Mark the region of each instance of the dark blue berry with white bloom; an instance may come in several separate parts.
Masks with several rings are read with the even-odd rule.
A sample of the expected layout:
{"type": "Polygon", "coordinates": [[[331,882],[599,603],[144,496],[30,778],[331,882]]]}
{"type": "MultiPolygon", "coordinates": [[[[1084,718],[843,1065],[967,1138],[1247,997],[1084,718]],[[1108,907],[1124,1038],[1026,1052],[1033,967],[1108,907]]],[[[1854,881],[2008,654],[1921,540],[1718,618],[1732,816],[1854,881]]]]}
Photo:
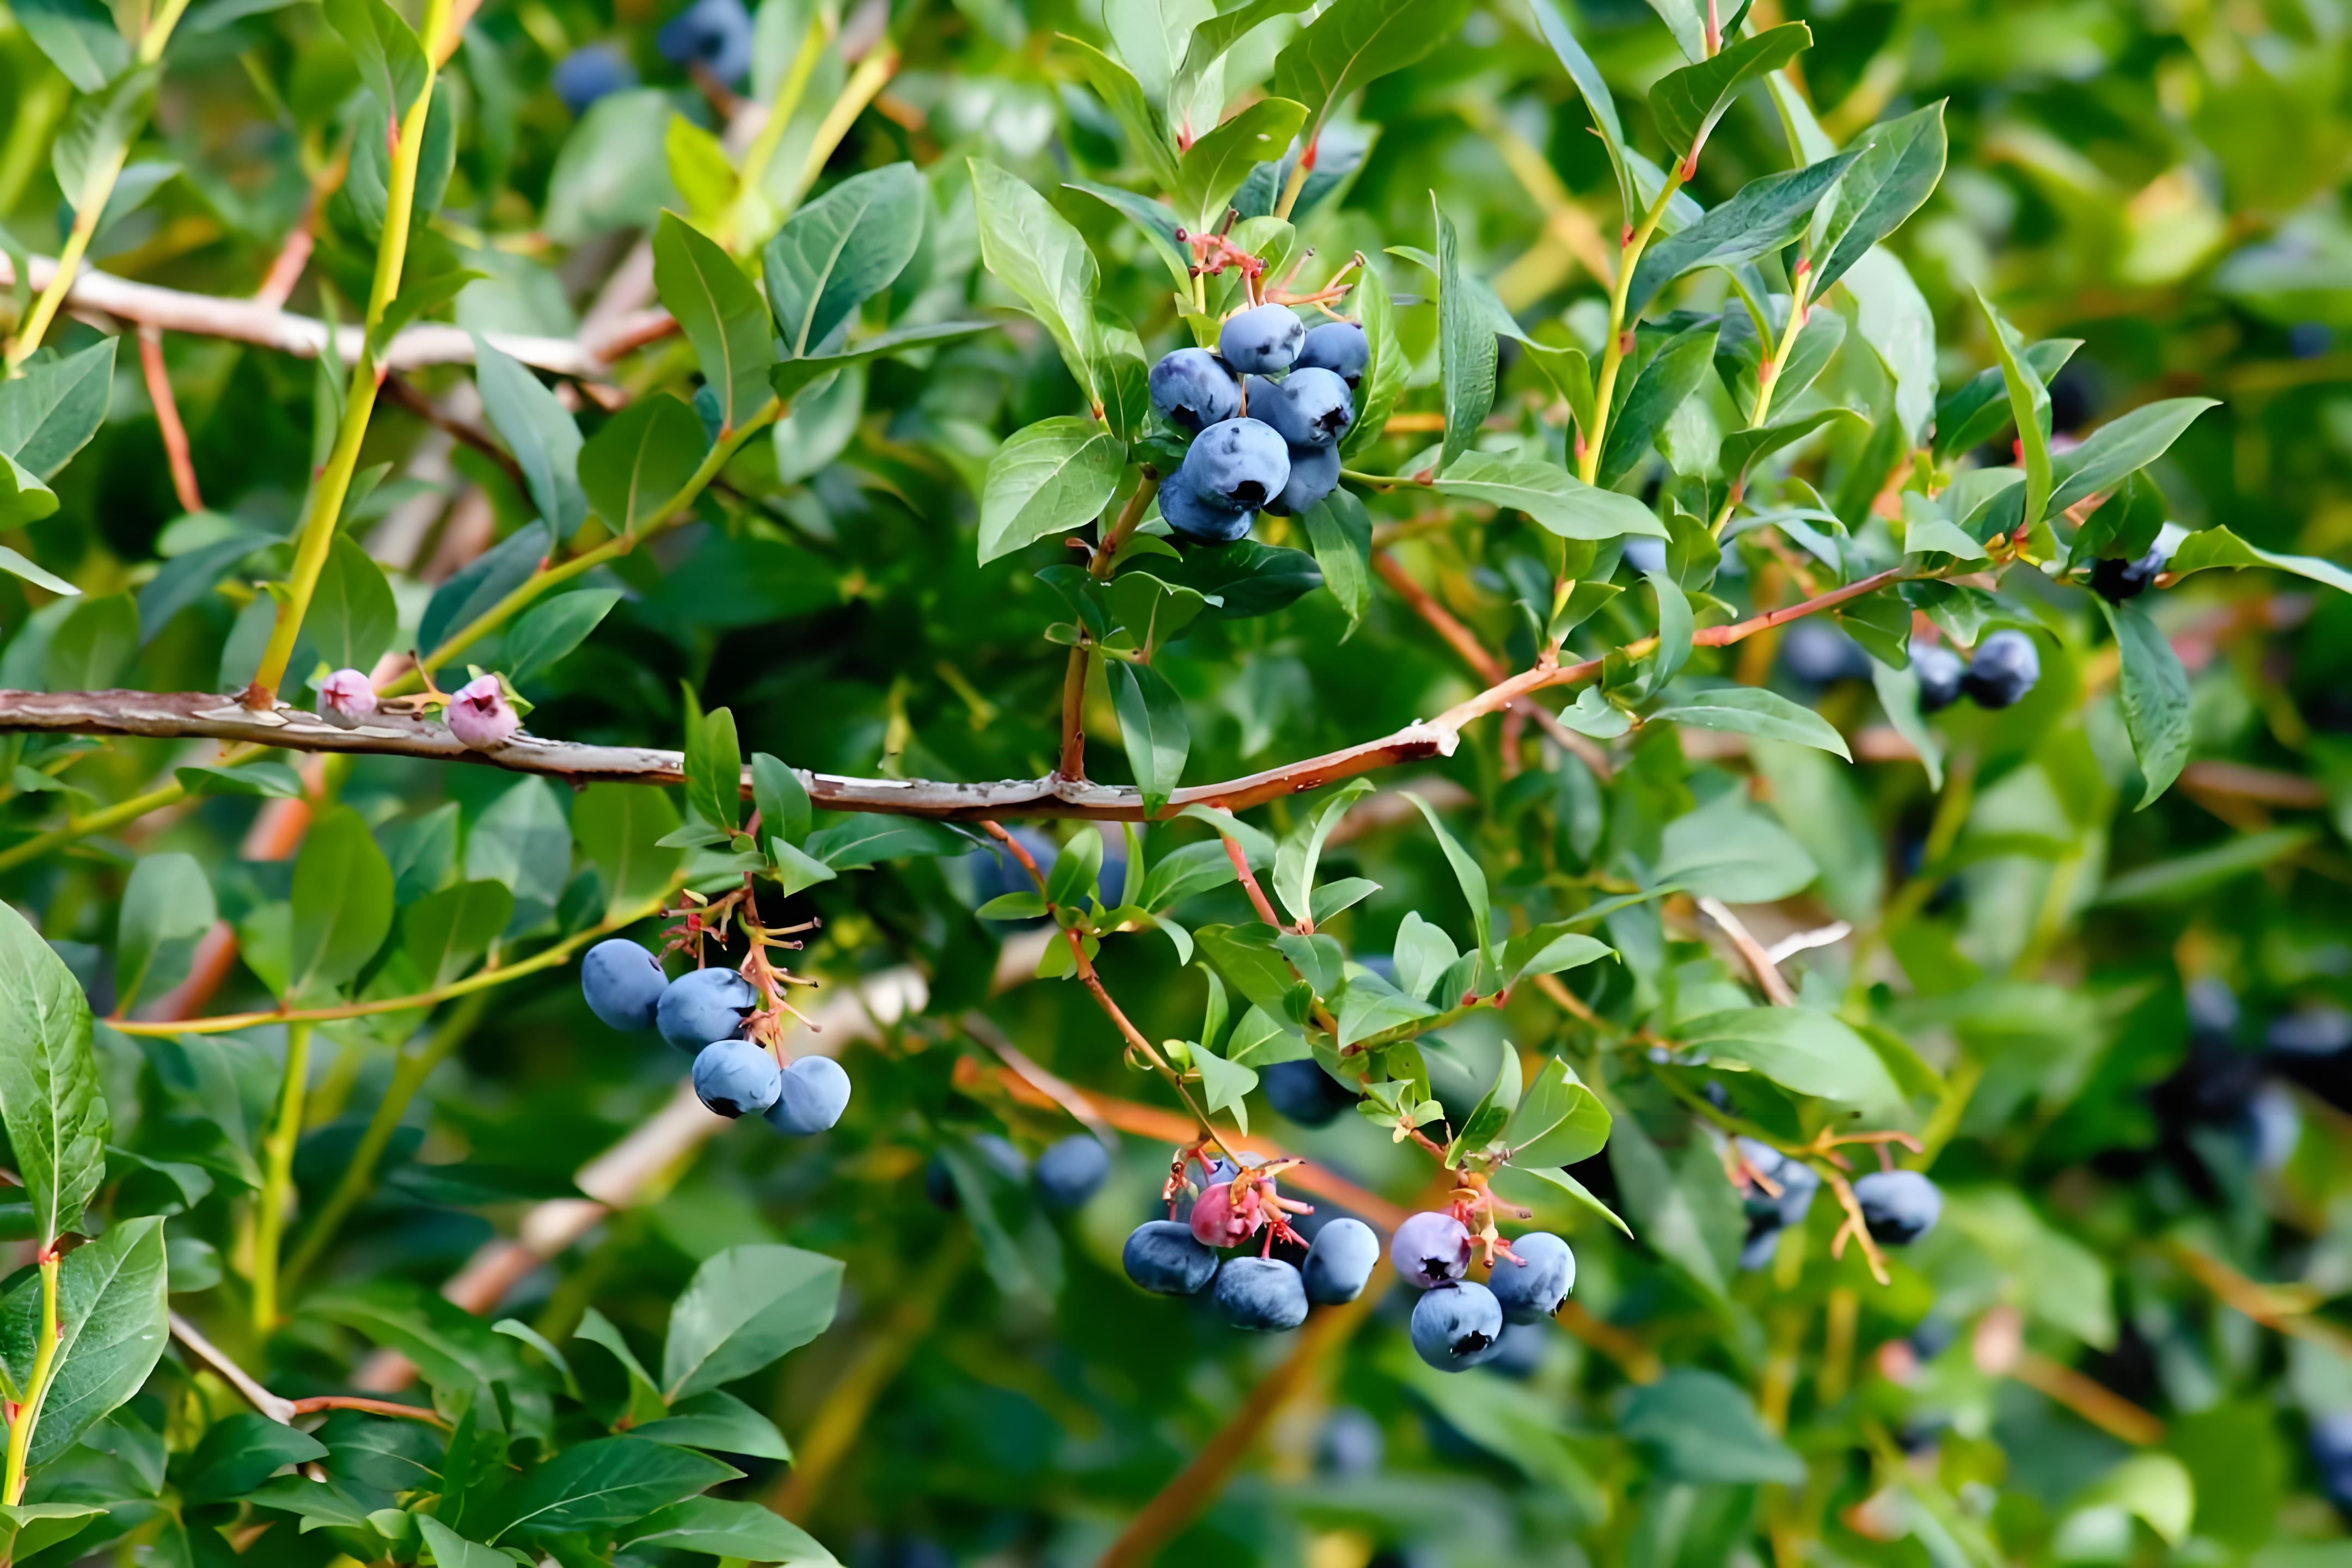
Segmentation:
{"type": "Polygon", "coordinates": [[[1919,708],[1923,713],[1932,713],[1950,705],[1960,698],[1966,666],[1958,654],[1942,644],[1915,642],[1910,646],[1911,668],[1917,683],[1919,708]]]}
{"type": "Polygon", "coordinates": [[[797,1058],[782,1072],[779,1096],[766,1114],[771,1125],[792,1136],[812,1136],[831,1130],[844,1113],[852,1093],[852,1083],[844,1068],[829,1058],[811,1056],[797,1058]]]}
{"type": "Polygon", "coordinates": [[[1351,321],[1328,321],[1307,331],[1293,369],[1324,369],[1339,376],[1351,391],[1358,389],[1369,363],[1369,341],[1361,323],[1351,321]]]}
{"type": "Polygon", "coordinates": [[[1345,383],[1333,373],[1319,369],[1295,370],[1280,384],[1253,377],[1249,384],[1250,414],[1273,426],[1292,448],[1334,447],[1354,421],[1354,399],[1345,383]]]}
{"type": "Polygon", "coordinates": [[[1377,1264],[1381,1248],[1378,1236],[1363,1222],[1345,1216],[1330,1220],[1318,1231],[1302,1268],[1307,1300],[1318,1305],[1339,1305],[1355,1300],[1362,1291],[1377,1264]]]}
{"type": "Polygon", "coordinates": [[[1909,1245],[1933,1229],[1940,1215],[1941,1194],[1934,1183],[1921,1173],[1901,1169],[1869,1173],[1853,1182],[1853,1193],[1871,1237],[1884,1246],[1909,1245]]]}
{"type": "Polygon", "coordinates": [[[766,1049],[749,1040],[721,1039],[706,1046],[697,1056],[692,1071],[693,1089],[705,1107],[719,1115],[730,1118],[764,1112],[776,1104],[782,1089],[782,1074],[766,1049]]]}
{"type": "Polygon", "coordinates": [[[2095,562],[2090,574],[2090,584],[2094,592],[2108,601],[2118,603],[2144,593],[2164,569],[2168,557],[2160,542],[2134,560],[2102,558],[2095,562]]]}
{"type": "Polygon", "coordinates": [[[1049,1208],[1069,1213],[1084,1206],[1102,1186],[1110,1172],[1110,1156],[1097,1138],[1079,1133],[1053,1143],[1040,1154],[1032,1169],[1032,1179],[1041,1201],[1049,1208]]]}
{"type": "Polygon", "coordinates": [[[661,997],[670,984],[656,957],[642,945],[624,938],[612,938],[593,946],[583,959],[581,975],[583,998],[596,1016],[610,1027],[626,1032],[653,1028],[661,997]]]}
{"type": "Polygon", "coordinates": [[[722,84],[731,86],[740,81],[750,69],[752,55],[752,22],[741,0],[696,0],[662,26],[655,41],[664,58],[683,68],[698,65],[722,84]]]}
{"type": "Polygon", "coordinates": [[[1187,1225],[1174,1221],[1153,1220],[1137,1227],[1126,1241],[1122,1255],[1123,1268],[1132,1281],[1146,1290],[1166,1295],[1192,1295],[1199,1293],[1218,1271],[1219,1255],[1197,1240],[1187,1225]]]}
{"type": "Polygon", "coordinates": [[[1460,1372],[1491,1358],[1498,1347],[1505,1324],[1502,1307],[1491,1290],[1473,1281],[1450,1282],[1426,1291],[1414,1305],[1410,1330],[1412,1346],[1425,1363],[1442,1371],[1460,1372]]]}
{"type": "Polygon", "coordinates": [[[1567,1243],[1554,1234],[1538,1232],[1517,1237],[1510,1245],[1521,1262],[1497,1257],[1487,1282],[1507,1321],[1522,1324],[1538,1322],[1554,1315],[1573,1287],[1576,1261],[1567,1243]]]}
{"type": "Polygon", "coordinates": [[[1308,1298],[1298,1269],[1286,1261],[1266,1258],[1240,1257],[1227,1261],[1217,1274],[1213,1298],[1234,1328],[1256,1331],[1284,1331],[1296,1328],[1306,1320],[1308,1310],[1308,1298]]]}
{"type": "Polygon", "coordinates": [[[1462,1221],[1448,1212],[1424,1211],[1409,1215],[1399,1226],[1391,1241],[1391,1258],[1402,1279],[1415,1288],[1425,1290],[1462,1279],[1470,1266],[1472,1237],[1462,1221]]]}
{"type": "Polygon", "coordinates": [[[747,1016],[758,1005],[758,992],[740,973],[719,966],[691,971],[668,984],[657,1002],[656,1019],[661,1037],[681,1050],[698,1054],[709,1042],[740,1037],[747,1016]]]}
{"type": "Polygon", "coordinates": [[[1192,442],[1178,476],[1202,504],[1234,512],[1254,511],[1281,494],[1289,478],[1288,447],[1275,428],[1253,417],[1241,417],[1210,426],[1192,442]]]}
{"type": "Polygon", "coordinates": [[[1288,478],[1280,494],[1266,504],[1265,510],[1278,516],[1291,516],[1312,510],[1339,488],[1342,467],[1341,455],[1336,446],[1318,448],[1292,447],[1289,451],[1290,469],[1288,478]]]}
{"type": "Polygon", "coordinates": [[[1240,410],[1241,383],[1231,368],[1206,349],[1188,348],[1171,352],[1153,365],[1147,381],[1153,407],[1171,425],[1192,433],[1235,416],[1240,410]]]}
{"type": "Polygon", "coordinates": [[[575,50],[556,65],[550,83],[574,118],[583,115],[599,99],[636,87],[639,79],[633,64],[617,44],[598,41],[575,50]]]}
{"type": "Polygon", "coordinates": [[[1175,533],[1192,542],[1213,544],[1228,543],[1247,535],[1255,516],[1252,510],[1234,511],[1202,498],[1193,489],[1183,470],[1160,482],[1158,495],[1161,514],[1175,533]]]}
{"type": "Polygon", "coordinates": [[[1979,645],[1963,678],[1963,689],[1975,703],[1989,709],[2003,709],[2022,700],[2032,689],[2039,679],[2039,653],[2032,638],[2021,630],[2006,629],[1991,634],[1979,645]]]}
{"type": "Polygon", "coordinates": [[[1312,1058],[1274,1064],[1261,1070],[1261,1079],[1270,1103],[1281,1115],[1303,1126],[1323,1127],[1358,1102],[1355,1092],[1336,1079],[1312,1058]]]}
{"type": "Polygon", "coordinates": [[[1306,332],[1302,321],[1287,305],[1268,303],[1243,310],[1225,321],[1220,333],[1219,356],[1237,372],[1257,374],[1279,374],[1291,369],[1303,347],[1306,332]]]}

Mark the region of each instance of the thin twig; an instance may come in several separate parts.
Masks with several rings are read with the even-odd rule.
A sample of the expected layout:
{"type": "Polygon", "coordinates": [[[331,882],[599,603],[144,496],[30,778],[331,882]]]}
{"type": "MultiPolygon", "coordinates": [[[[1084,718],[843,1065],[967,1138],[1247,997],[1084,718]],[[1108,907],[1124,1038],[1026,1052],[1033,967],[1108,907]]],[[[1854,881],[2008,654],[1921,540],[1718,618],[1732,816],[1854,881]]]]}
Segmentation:
{"type": "Polygon", "coordinates": [[[1729,908],[1715,897],[1702,897],[1697,900],[1698,908],[1724,931],[1747,965],[1772,1005],[1790,1007],[1796,1004],[1796,995],[1772,957],[1729,908]]]}
{"type": "Polygon", "coordinates": [[[142,324],[137,337],[144,383],[155,412],[177,501],[184,512],[194,513],[203,510],[189,440],[176,404],[163,353],[161,328],[142,324]]]}

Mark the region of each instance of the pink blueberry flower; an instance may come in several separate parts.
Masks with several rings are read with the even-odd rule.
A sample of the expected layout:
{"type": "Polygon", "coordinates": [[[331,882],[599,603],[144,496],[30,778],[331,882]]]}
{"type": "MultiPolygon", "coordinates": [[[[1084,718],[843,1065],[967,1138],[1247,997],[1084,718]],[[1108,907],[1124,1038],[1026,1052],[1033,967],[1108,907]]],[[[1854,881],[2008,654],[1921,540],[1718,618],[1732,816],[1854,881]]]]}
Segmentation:
{"type": "Polygon", "coordinates": [[[334,671],[320,686],[321,714],[331,721],[351,725],[375,712],[378,705],[375,692],[367,676],[358,669],[347,668],[334,671]]]}
{"type": "Polygon", "coordinates": [[[499,677],[487,674],[467,684],[453,695],[446,710],[446,722],[461,742],[470,749],[488,751],[503,743],[520,728],[520,719],[508,700],[499,677]]]}

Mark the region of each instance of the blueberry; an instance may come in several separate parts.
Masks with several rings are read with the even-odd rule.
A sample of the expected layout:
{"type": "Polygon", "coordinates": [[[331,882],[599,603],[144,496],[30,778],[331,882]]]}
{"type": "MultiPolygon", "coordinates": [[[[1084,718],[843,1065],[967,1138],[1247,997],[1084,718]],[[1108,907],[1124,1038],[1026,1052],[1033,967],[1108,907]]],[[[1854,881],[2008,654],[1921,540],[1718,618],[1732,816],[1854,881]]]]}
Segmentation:
{"type": "Polygon", "coordinates": [[[1283,1260],[1266,1258],[1243,1257],[1228,1260],[1218,1274],[1213,1298],[1234,1328],[1250,1331],[1278,1331],[1293,1329],[1304,1321],[1308,1310],[1307,1295],[1297,1268],[1283,1260]]]}
{"type": "Polygon", "coordinates": [[[576,49],[557,65],[551,79],[553,89],[575,118],[584,114],[594,102],[607,95],[636,87],[638,79],[633,64],[620,47],[611,42],[599,42],[576,49]]]}
{"type": "Polygon", "coordinates": [[[1905,1246],[1931,1231],[1940,1215],[1941,1194],[1934,1183],[1917,1171],[1897,1170],[1869,1173],[1853,1182],[1853,1193],[1872,1237],[1885,1246],[1905,1246]]]}
{"type": "Polygon", "coordinates": [[[1979,643],[1962,681],[1965,693],[1982,708],[2000,709],[2015,704],[2032,690],[2039,677],[2038,652],[2031,637],[2021,630],[2006,629],[1993,633],[1979,643]]]}
{"type": "Polygon", "coordinates": [[[1161,481],[1157,493],[1162,516],[1176,533],[1188,540],[1213,544],[1229,543],[1246,535],[1254,520],[1253,511],[1232,511],[1201,499],[1187,478],[1190,468],[1189,459],[1185,469],[1161,481]]]}
{"type": "Polygon", "coordinates": [[[583,997],[594,1015],[609,1027],[625,1031],[641,1031],[654,1026],[659,1003],[669,983],[656,957],[640,944],[624,938],[611,938],[592,947],[582,961],[581,978],[583,997]]]}
{"type": "Polygon", "coordinates": [[[1518,1382],[1533,1376],[1539,1368],[1554,1331],[1545,1325],[1516,1323],[1507,1319],[1493,1355],[1481,1363],[1486,1371],[1518,1382]]]}
{"type": "Polygon", "coordinates": [[[2265,1043],[2272,1051],[2296,1057],[2326,1057],[2340,1053],[2352,1047],[2352,1014],[2326,1003],[2303,1007],[2273,1019],[2265,1032],[2265,1043]]]}
{"type": "Polygon", "coordinates": [[[2134,597],[2147,590],[2165,567],[2168,555],[2160,542],[2137,558],[2128,561],[2104,557],[2094,562],[2089,584],[2095,594],[2114,604],[2134,597]]]}
{"type": "MultiPolygon", "coordinates": [[[[1036,884],[1007,847],[992,838],[986,847],[987,854],[973,858],[975,895],[982,904],[1007,892],[1036,892],[1036,884]]],[[[1012,837],[1037,865],[1040,874],[1049,879],[1062,847],[1052,837],[1034,826],[1021,826],[1008,829],[1012,837]]],[[[1124,850],[1106,844],[1096,889],[1107,908],[1117,906],[1123,891],[1127,862],[1124,850]]],[[[1005,921],[1006,926],[1043,923],[1044,917],[1035,921],[1005,921]]]]}
{"type": "Polygon", "coordinates": [[[971,1151],[991,1172],[1010,1184],[1017,1185],[1026,1181],[1029,1175],[1029,1162],[1010,1141],[996,1133],[980,1133],[971,1137],[969,1145],[971,1151]]]}
{"type": "Polygon", "coordinates": [[[1199,1293],[1219,1269],[1218,1255],[1196,1240],[1184,1224],[1158,1219],[1138,1226],[1123,1246],[1122,1265],[1130,1280],[1147,1290],[1168,1295],[1192,1295],[1199,1293]]]}
{"type": "Polygon", "coordinates": [[[721,967],[693,970],[669,984],[657,1001],[656,1024],[663,1037],[681,1050],[698,1054],[709,1042],[740,1036],[745,1016],[754,1009],[759,998],[755,988],[737,972],[721,967]]]}
{"type": "Polygon", "coordinates": [[[1748,1231],[1743,1242],[1738,1259],[1738,1267],[1744,1271],[1758,1271],[1770,1267],[1776,1257],[1783,1228],[1775,1220],[1750,1215],[1748,1231]]]}
{"type": "Polygon", "coordinates": [[[743,78],[751,65],[753,27],[742,0],[696,0],[662,26],[656,37],[656,47],[665,58],[681,67],[699,65],[721,83],[732,86],[743,78]]]}
{"type": "Polygon", "coordinates": [[[1273,1064],[1263,1070],[1262,1079],[1270,1105],[1288,1120],[1307,1127],[1323,1127],[1357,1103],[1357,1093],[1337,1080],[1311,1058],[1273,1064]]]}
{"type": "Polygon", "coordinates": [[[1351,391],[1359,388],[1369,362],[1369,342],[1361,323],[1351,321],[1333,321],[1307,331],[1294,365],[1295,370],[1321,369],[1338,375],[1351,391]]]}
{"type": "Polygon", "coordinates": [[[1083,1207],[1101,1187],[1110,1173],[1110,1156],[1101,1142],[1090,1134],[1078,1134],[1066,1137],[1045,1149],[1033,1166],[1032,1178],[1041,1201],[1049,1208],[1066,1213],[1083,1207]]]}
{"type": "Polygon", "coordinates": [[[959,1211],[961,1204],[961,1194],[955,1184],[952,1173],[943,1158],[935,1153],[926,1163],[924,1173],[924,1185],[927,1198],[938,1207],[950,1212],[959,1211]]]}
{"type": "Polygon", "coordinates": [[[1751,1138],[1738,1139],[1738,1149],[1751,1167],[1780,1188],[1778,1199],[1758,1191],[1748,1199],[1752,1208],[1759,1204],[1770,1209],[1777,1226],[1802,1225],[1820,1184],[1818,1173],[1801,1160],[1790,1157],[1751,1138]]]}
{"type": "Polygon", "coordinates": [[[1518,1265],[1499,1257],[1491,1271],[1488,1285],[1508,1322],[1522,1324],[1539,1322],[1554,1315],[1574,1285],[1576,1261],[1569,1246],[1554,1234],[1537,1232],[1523,1236],[1511,1242],[1512,1250],[1524,1261],[1518,1265]]]}
{"type": "Polygon", "coordinates": [[[1318,1467],[1328,1473],[1344,1477],[1363,1475],[1379,1470],[1384,1459],[1385,1434],[1376,1418],[1359,1406],[1344,1405],[1332,1410],[1326,1418],[1317,1443],[1318,1467]]]}
{"type": "Polygon", "coordinates": [[[2322,1493],[2347,1519],[2352,1519],[2352,1412],[2340,1412],[2313,1419],[2309,1440],[2311,1455],[2319,1474],[2322,1493]]]}
{"type": "Polygon", "coordinates": [[[1329,371],[1319,369],[1295,370],[1279,384],[1255,377],[1248,384],[1251,415],[1272,426],[1292,447],[1318,448],[1335,447],[1354,421],[1354,400],[1345,382],[1329,371]]]}
{"type": "Polygon", "coordinates": [[[1290,468],[1288,479],[1279,495],[1266,503],[1265,510],[1281,517],[1306,512],[1329,496],[1339,486],[1343,463],[1337,446],[1319,447],[1293,447],[1289,449],[1290,468]]]}
{"type": "Polygon", "coordinates": [[[1224,321],[1220,335],[1219,356],[1237,372],[1276,375],[1290,369],[1300,353],[1306,334],[1303,324],[1289,306],[1269,303],[1245,310],[1224,321]]]}
{"type": "Polygon", "coordinates": [[[766,1115],[771,1125],[788,1135],[805,1137],[829,1131],[838,1122],[852,1095],[852,1083],[845,1069],[830,1058],[809,1056],[794,1060],[782,1072],[780,1096],[766,1115]]]}
{"type": "Polygon", "coordinates": [[[1832,626],[1810,618],[1791,625],[1784,637],[1780,652],[1782,664],[1791,677],[1809,685],[1825,686],[1840,680],[1870,679],[1868,658],[1850,636],[1832,626]]]}
{"type": "Polygon", "coordinates": [[[747,1113],[761,1113],[777,1104],[783,1087],[783,1076],[765,1048],[749,1040],[721,1039],[706,1046],[697,1056],[692,1071],[693,1088],[705,1107],[719,1115],[732,1119],[747,1113]]]}
{"type": "Polygon", "coordinates": [[[1910,647],[1911,669],[1917,682],[1919,709],[1924,713],[1931,713],[1948,706],[1960,697],[1966,667],[1958,655],[1944,645],[1914,641],[1910,647]]]}
{"type": "Polygon", "coordinates": [[[1328,1222],[1317,1234],[1303,1265],[1307,1297],[1317,1305],[1338,1305],[1355,1300],[1364,1289],[1379,1258],[1381,1247],[1376,1233],[1360,1220],[1342,1216],[1328,1222]]]}
{"type": "Polygon", "coordinates": [[[1156,410],[1172,425],[1195,435],[1205,426],[1231,419],[1240,411],[1240,382],[1231,368],[1205,349],[1187,348],[1170,353],[1152,366],[1148,378],[1150,399],[1156,410]]]}
{"type": "Polygon", "coordinates": [[[1411,1337],[1413,1347],[1426,1363],[1442,1371],[1462,1371],[1489,1359],[1497,1351],[1504,1326],[1503,1310],[1492,1291],[1476,1282],[1458,1281],[1430,1289],[1416,1303],[1412,1315],[1411,1337]]]}
{"type": "Polygon", "coordinates": [[[1391,1259],[1406,1283],[1423,1290],[1462,1279],[1469,1267],[1472,1247],[1469,1231],[1455,1215],[1441,1211],[1423,1211],[1410,1215],[1397,1229],[1391,1242],[1391,1259]]]}
{"type": "MultiPolygon", "coordinates": [[[[1244,417],[1212,426],[1192,443],[1179,476],[1202,504],[1231,512],[1254,511],[1282,492],[1289,478],[1288,448],[1277,431],[1260,420],[1244,417]]],[[[1171,527],[1182,526],[1171,517],[1171,527]]]]}

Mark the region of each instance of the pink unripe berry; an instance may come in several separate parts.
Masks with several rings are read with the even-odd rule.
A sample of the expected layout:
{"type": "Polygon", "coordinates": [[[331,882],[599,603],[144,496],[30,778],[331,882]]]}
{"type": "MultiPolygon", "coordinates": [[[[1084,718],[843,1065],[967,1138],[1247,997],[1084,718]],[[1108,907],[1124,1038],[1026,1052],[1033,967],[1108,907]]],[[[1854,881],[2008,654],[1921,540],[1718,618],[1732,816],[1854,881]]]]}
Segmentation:
{"type": "Polygon", "coordinates": [[[446,721],[456,737],[469,749],[488,750],[503,743],[520,728],[520,719],[507,700],[502,685],[496,675],[485,675],[467,684],[453,695],[446,710],[446,721]]]}
{"type": "Polygon", "coordinates": [[[355,668],[347,668],[334,671],[324,679],[320,688],[321,715],[332,721],[349,726],[375,712],[378,706],[376,695],[368,676],[355,668]]]}
{"type": "Polygon", "coordinates": [[[1262,1222],[1262,1208],[1258,1188],[1254,1184],[1236,1201],[1232,1182],[1220,1182],[1206,1188],[1196,1202],[1190,1218],[1195,1238],[1211,1247],[1232,1247],[1239,1244],[1255,1232],[1262,1222]]]}

